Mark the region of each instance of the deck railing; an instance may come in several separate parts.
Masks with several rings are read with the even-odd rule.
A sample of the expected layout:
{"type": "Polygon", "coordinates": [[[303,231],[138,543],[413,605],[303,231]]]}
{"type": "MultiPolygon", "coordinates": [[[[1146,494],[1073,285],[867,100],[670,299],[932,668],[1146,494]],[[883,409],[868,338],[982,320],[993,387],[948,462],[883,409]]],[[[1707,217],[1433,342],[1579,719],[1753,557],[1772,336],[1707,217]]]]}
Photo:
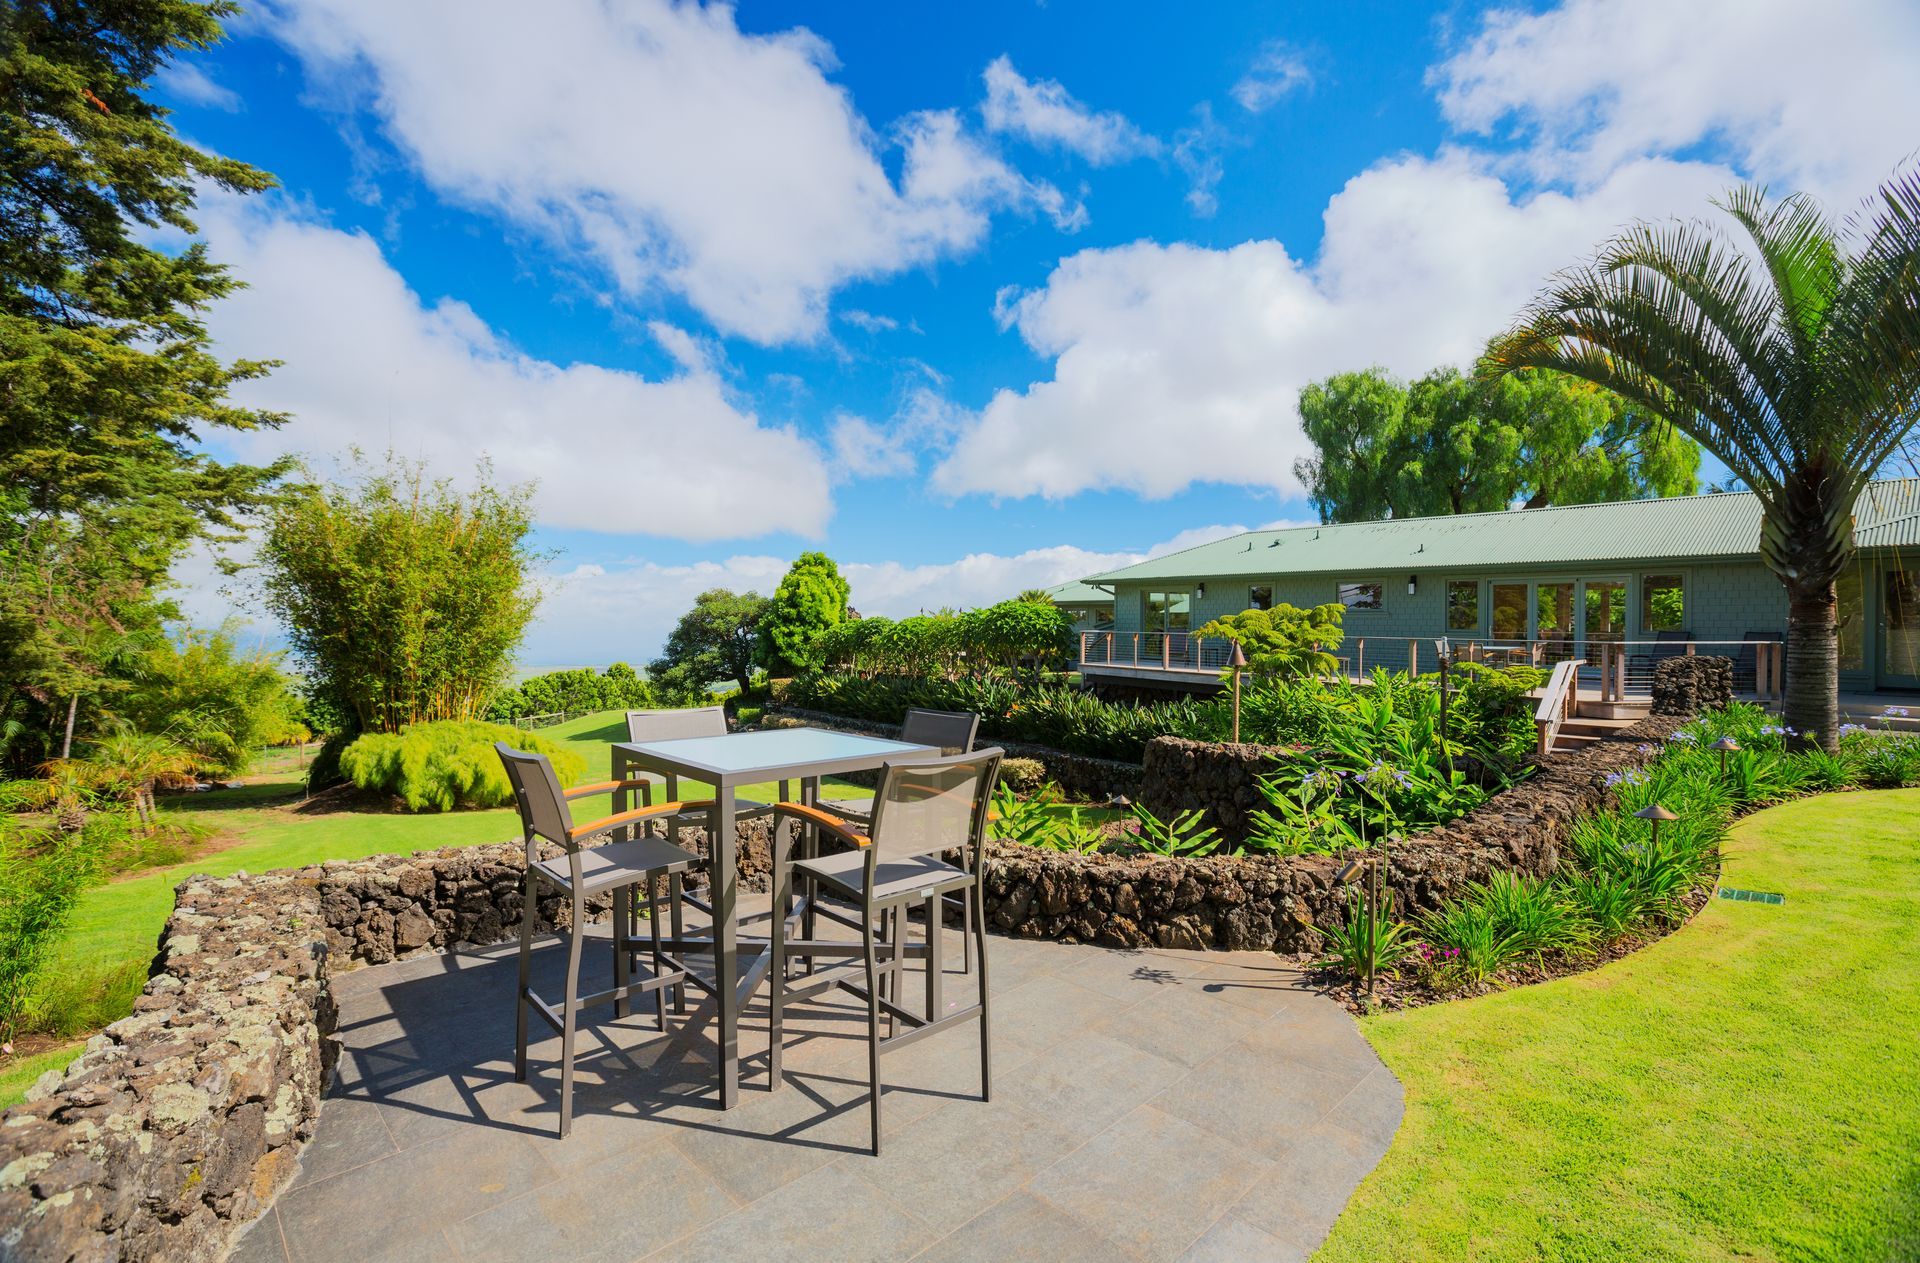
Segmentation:
{"type": "MultiPolygon", "coordinates": [[[[1666,658],[1699,654],[1729,657],[1735,662],[1735,690],[1763,701],[1780,699],[1784,681],[1784,644],[1777,640],[1703,641],[1672,639],[1631,641],[1590,639],[1582,643],[1565,637],[1504,639],[1454,637],[1444,643],[1454,662],[1474,662],[1494,666],[1529,665],[1549,670],[1578,658],[1581,684],[1595,691],[1599,700],[1615,702],[1650,696],[1654,669],[1666,658]]],[[[1080,665],[1097,669],[1104,667],[1172,674],[1177,677],[1220,676],[1232,654],[1232,643],[1224,638],[1165,632],[1081,632],[1080,665]]],[[[1378,668],[1418,675],[1438,671],[1444,644],[1434,637],[1349,636],[1333,653],[1340,676],[1359,681],[1378,668]]]]}
{"type": "Polygon", "coordinates": [[[1586,664],[1582,658],[1565,659],[1555,665],[1549,678],[1542,690],[1535,717],[1538,734],[1538,753],[1542,758],[1551,753],[1562,723],[1576,714],[1579,701],[1579,684],[1580,668],[1586,664]]]}

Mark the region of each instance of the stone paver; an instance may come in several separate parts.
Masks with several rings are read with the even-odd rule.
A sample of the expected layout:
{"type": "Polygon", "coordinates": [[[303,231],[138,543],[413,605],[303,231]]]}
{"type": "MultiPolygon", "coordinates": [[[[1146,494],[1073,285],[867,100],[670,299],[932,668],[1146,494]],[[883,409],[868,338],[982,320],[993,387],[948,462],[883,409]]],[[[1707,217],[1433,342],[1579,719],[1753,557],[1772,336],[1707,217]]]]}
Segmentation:
{"type": "MultiPolygon", "coordinates": [[[[298,1178],[232,1255],[245,1260],[424,1258],[1047,1260],[1303,1259],[1323,1238],[1356,1184],[1378,1162],[1401,1118],[1401,1090],[1342,1011],[1275,958],[1250,954],[1131,951],[992,938],[994,1098],[980,1102],[977,1033],[968,1026],[887,1055],[884,1157],[866,1154],[864,1007],[843,994],[791,1010],[782,1090],[767,1092],[765,1003],[750,1007],[743,1023],[743,1105],[716,1110],[709,1001],[695,1001],[661,1033],[650,1005],[618,1022],[602,1007],[583,1029],[573,1135],[555,1138],[558,1039],[535,1042],[528,1084],[512,1082],[514,953],[505,945],[350,972],[336,978],[343,1056],[298,1178]]],[[[544,940],[537,951],[538,986],[555,995],[562,949],[544,940]]],[[[600,987],[612,954],[594,943],[582,985],[600,987]]],[[[949,1001],[970,993],[950,935],[949,1001]]]]}

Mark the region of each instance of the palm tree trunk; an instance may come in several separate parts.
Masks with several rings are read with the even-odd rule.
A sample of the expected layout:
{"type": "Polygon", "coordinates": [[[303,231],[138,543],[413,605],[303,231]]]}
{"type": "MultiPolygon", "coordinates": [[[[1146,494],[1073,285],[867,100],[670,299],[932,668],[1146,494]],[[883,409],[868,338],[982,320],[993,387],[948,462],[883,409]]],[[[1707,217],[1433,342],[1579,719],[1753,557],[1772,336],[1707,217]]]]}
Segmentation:
{"type": "Polygon", "coordinates": [[[1815,744],[1830,752],[1838,751],[1838,679],[1837,604],[1834,585],[1830,578],[1824,582],[1788,584],[1789,615],[1784,708],[1785,725],[1799,734],[1793,744],[1801,746],[1815,744]]]}

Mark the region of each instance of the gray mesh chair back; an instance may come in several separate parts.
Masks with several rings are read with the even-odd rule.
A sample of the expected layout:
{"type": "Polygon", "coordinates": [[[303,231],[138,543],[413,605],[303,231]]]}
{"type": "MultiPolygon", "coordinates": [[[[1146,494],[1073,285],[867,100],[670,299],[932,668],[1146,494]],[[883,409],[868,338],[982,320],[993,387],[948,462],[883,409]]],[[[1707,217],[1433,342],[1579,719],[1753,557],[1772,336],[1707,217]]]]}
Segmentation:
{"type": "Polygon", "coordinates": [[[531,854],[535,835],[573,850],[572,834],[573,820],[562,788],[549,760],[542,755],[520,751],[502,743],[496,743],[495,749],[501,759],[513,790],[531,854]]]}
{"type": "Polygon", "coordinates": [[[874,864],[959,850],[978,858],[989,804],[1003,752],[995,748],[937,759],[885,765],[873,802],[871,837],[874,864]]]}
{"type": "Polygon", "coordinates": [[[631,710],[626,712],[629,742],[646,742],[727,735],[727,728],[724,709],[721,705],[692,708],[656,710],[631,710]]]}
{"type": "Polygon", "coordinates": [[[937,748],[948,754],[970,753],[976,739],[980,716],[971,712],[948,712],[914,708],[906,712],[900,735],[901,741],[937,748]]]}

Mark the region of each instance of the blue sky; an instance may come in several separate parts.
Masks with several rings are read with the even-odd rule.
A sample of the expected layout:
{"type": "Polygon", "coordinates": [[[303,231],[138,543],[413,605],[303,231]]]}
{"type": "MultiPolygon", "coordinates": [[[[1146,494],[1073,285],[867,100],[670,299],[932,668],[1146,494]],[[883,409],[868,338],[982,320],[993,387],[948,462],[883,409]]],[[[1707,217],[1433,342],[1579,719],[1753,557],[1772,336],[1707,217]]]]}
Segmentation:
{"type": "MultiPolygon", "coordinates": [[[[251,288],[211,315],[225,350],[287,361],[245,397],[295,414],[285,430],[222,448],[239,456],[393,448],[458,479],[483,451],[508,478],[536,478],[549,596],[523,655],[530,662],[644,661],[695,591],[713,585],[769,589],[796,551],[822,547],[849,569],[856,606],[877,614],[984,602],[1234,528],[1310,517],[1290,468],[1302,448],[1292,401],[1307,380],[1376,362],[1408,375],[1471,357],[1548,275],[1633,218],[1700,213],[1713,192],[1746,177],[1852,204],[1919,144],[1920,16],[1893,0],[1835,4],[1816,27],[1799,5],[1771,0],[1582,0],[1522,6],[989,3],[961,6],[425,3],[307,0],[251,10],[220,48],[168,70],[157,90],[191,138],[274,171],[284,188],[262,199],[208,198],[201,228],[251,288]]],[[[217,618],[227,598],[190,567],[189,609],[217,618]]]]}

